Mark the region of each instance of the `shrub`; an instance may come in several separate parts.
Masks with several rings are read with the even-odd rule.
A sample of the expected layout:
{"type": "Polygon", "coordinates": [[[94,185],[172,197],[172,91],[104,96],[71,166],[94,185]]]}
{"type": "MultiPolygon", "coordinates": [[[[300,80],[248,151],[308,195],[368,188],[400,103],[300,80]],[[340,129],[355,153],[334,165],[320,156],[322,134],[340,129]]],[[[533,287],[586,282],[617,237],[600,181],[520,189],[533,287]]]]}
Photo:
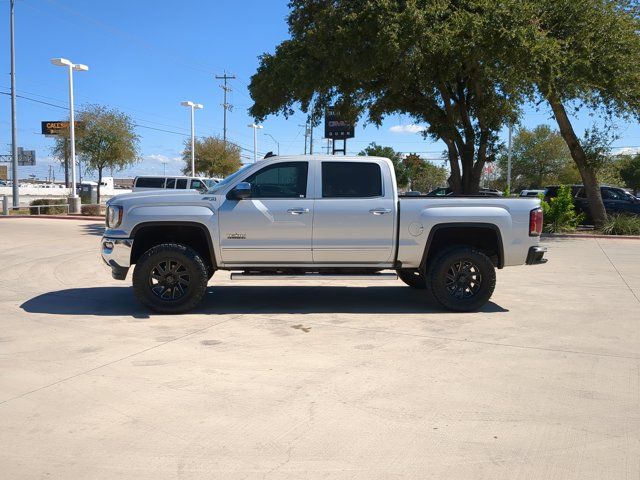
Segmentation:
{"type": "Polygon", "coordinates": [[[37,199],[30,202],[30,206],[53,205],[51,206],[38,209],[34,208],[29,209],[30,215],[46,215],[67,214],[67,207],[65,202],[64,204],[62,199],[37,199]]]}
{"type": "Polygon", "coordinates": [[[542,206],[544,213],[544,232],[557,233],[574,231],[579,224],[584,220],[584,215],[576,213],[574,205],[571,187],[567,186],[561,186],[558,191],[557,197],[550,199],[550,202],[542,201],[542,206]]]}
{"type": "Polygon", "coordinates": [[[607,235],[640,235],[640,216],[635,216],[629,215],[620,214],[616,215],[610,215],[600,231],[607,235]]]}
{"type": "Polygon", "coordinates": [[[81,215],[90,216],[100,216],[101,214],[101,209],[100,205],[94,204],[90,204],[92,205],[82,205],[81,208],[81,215]]]}

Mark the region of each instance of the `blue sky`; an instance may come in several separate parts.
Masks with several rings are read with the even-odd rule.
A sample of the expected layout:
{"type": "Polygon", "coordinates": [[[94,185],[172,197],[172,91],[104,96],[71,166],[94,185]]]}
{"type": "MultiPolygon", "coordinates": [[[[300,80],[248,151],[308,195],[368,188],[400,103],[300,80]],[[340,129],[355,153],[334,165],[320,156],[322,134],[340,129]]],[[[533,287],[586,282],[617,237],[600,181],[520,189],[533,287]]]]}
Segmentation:
{"type": "MultiPolygon", "coordinates": [[[[231,81],[230,103],[235,106],[228,118],[228,137],[244,148],[243,153],[249,160],[253,146],[252,130],[246,126],[253,121],[246,113],[251,103],[247,88],[251,74],[255,72],[260,54],[273,51],[278,43],[288,37],[286,22],[287,2],[274,0],[233,2],[184,0],[180,2],[141,0],[82,1],[78,0],[16,0],[16,19],[17,94],[46,103],[18,98],[18,143],[26,149],[35,149],[39,160],[38,167],[21,169],[20,176],[24,178],[33,173],[43,179],[47,174],[52,140],[40,134],[40,121],[65,119],[67,112],[55,106],[68,106],[66,71],[49,63],[52,57],[64,57],[89,66],[91,71],[75,73],[76,104],[97,103],[119,108],[131,116],[139,126],[143,160],[127,174],[178,172],[183,140],[189,136],[189,112],[179,101],[192,100],[204,104],[205,109],[196,113],[196,135],[222,135],[222,90],[214,76],[227,72],[238,77],[231,81]]],[[[356,138],[349,141],[347,153],[356,153],[372,141],[405,152],[418,152],[431,159],[439,157],[443,145],[422,138],[410,118],[395,115],[387,119],[381,127],[357,125],[356,138]]],[[[258,147],[260,154],[277,148],[269,133],[279,141],[281,154],[299,154],[303,152],[305,114],[299,113],[291,118],[269,117],[259,134],[258,147]]],[[[0,71],[0,92],[9,92],[8,0],[1,0],[0,5],[0,71]]],[[[10,100],[3,93],[0,97],[0,151],[8,154],[10,146],[10,100]]],[[[620,146],[640,146],[640,129],[636,123],[619,122],[620,146]]],[[[544,122],[555,126],[546,109],[538,111],[532,107],[527,109],[522,123],[530,127],[544,122]]],[[[596,120],[583,111],[577,116],[576,127],[581,132],[596,120]]],[[[315,129],[315,150],[324,145],[322,128],[315,129]]],[[[56,178],[62,178],[61,169],[56,168],[56,178]]]]}

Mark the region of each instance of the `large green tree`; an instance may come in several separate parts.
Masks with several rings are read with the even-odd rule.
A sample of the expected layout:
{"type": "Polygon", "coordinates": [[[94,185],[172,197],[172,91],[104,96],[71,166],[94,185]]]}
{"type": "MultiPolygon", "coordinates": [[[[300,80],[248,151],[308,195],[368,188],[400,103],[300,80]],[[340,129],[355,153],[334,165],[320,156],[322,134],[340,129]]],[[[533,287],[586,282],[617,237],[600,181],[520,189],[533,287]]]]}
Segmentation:
{"type": "MultiPolygon", "coordinates": [[[[225,177],[238,170],[241,166],[240,151],[239,147],[229,142],[214,136],[199,138],[195,138],[195,169],[196,173],[212,177],[225,177]]],[[[183,152],[183,158],[185,165],[182,172],[186,174],[191,174],[191,144],[190,140],[186,140],[183,152]]]]}
{"type": "MultiPolygon", "coordinates": [[[[518,0],[449,0],[292,0],[288,19],[290,39],[283,41],[272,54],[264,54],[249,87],[254,103],[249,112],[259,120],[278,112],[290,116],[297,106],[319,119],[327,106],[334,105],[342,116],[350,120],[361,118],[378,125],[386,115],[401,112],[428,126],[424,135],[445,142],[451,173],[449,182],[455,192],[477,193],[484,165],[494,160],[499,144],[497,133],[507,123],[516,120],[520,103],[528,91],[529,78],[500,63],[523,28],[513,33],[512,27],[531,23],[531,9],[518,0]]],[[[533,42],[532,48],[543,48],[533,42]]]]}
{"type": "Polygon", "coordinates": [[[620,175],[626,186],[633,190],[634,195],[638,196],[638,192],[640,189],[640,154],[637,154],[624,160],[623,166],[620,170],[620,175]]]}
{"type": "MultiPolygon", "coordinates": [[[[135,131],[135,124],[129,116],[119,110],[99,105],[83,105],[76,116],[76,152],[79,160],[85,164],[86,171],[94,171],[98,173],[97,202],[101,203],[101,186],[104,168],[109,168],[117,171],[135,163],[139,160],[139,137],[135,131]]],[[[65,153],[68,131],[66,135],[56,137],[56,143],[53,148],[54,152],[65,153]]]]}
{"type": "MultiPolygon", "coordinates": [[[[551,184],[570,184],[578,182],[580,177],[576,169],[568,148],[562,136],[547,125],[538,125],[532,129],[522,128],[518,129],[513,139],[512,160],[512,192],[528,188],[542,188],[551,184]]],[[[504,148],[498,159],[498,163],[503,181],[508,167],[508,152],[504,148]]]]}
{"type": "Polygon", "coordinates": [[[357,154],[361,156],[373,156],[387,158],[391,160],[395,169],[397,187],[401,188],[406,187],[409,181],[407,170],[402,161],[401,154],[397,152],[391,147],[379,145],[372,141],[365,149],[357,154]]]}
{"type": "Polygon", "coordinates": [[[630,0],[521,0],[532,8],[530,24],[516,25],[513,30],[522,34],[513,37],[511,54],[503,57],[500,62],[511,70],[513,74],[529,78],[539,94],[550,106],[562,136],[567,144],[585,185],[591,216],[598,227],[607,219],[597,178],[599,159],[591,155],[573,126],[571,115],[580,107],[608,116],[640,116],[640,26],[637,1],[630,0]]]}

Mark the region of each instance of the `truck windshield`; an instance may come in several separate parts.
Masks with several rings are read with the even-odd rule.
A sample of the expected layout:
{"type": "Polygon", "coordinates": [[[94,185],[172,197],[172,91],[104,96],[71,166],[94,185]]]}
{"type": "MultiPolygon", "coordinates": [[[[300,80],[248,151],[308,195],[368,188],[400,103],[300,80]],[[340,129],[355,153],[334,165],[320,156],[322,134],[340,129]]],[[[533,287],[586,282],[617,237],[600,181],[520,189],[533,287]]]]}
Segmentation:
{"type": "Polygon", "coordinates": [[[247,164],[240,169],[234,173],[225,178],[216,184],[207,191],[208,194],[215,194],[219,192],[219,191],[223,189],[244,173],[247,169],[254,164],[247,164]]]}

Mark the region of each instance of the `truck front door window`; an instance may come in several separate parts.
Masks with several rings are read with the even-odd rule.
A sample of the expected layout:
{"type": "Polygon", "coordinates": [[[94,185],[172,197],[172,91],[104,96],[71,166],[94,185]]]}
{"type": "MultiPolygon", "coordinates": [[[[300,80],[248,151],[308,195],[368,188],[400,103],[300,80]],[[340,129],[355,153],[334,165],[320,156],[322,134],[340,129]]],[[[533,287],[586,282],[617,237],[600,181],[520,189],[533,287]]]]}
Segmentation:
{"type": "Polygon", "coordinates": [[[251,184],[252,190],[251,198],[306,198],[308,166],[308,162],[286,162],[268,166],[260,170],[244,180],[251,184]]]}

